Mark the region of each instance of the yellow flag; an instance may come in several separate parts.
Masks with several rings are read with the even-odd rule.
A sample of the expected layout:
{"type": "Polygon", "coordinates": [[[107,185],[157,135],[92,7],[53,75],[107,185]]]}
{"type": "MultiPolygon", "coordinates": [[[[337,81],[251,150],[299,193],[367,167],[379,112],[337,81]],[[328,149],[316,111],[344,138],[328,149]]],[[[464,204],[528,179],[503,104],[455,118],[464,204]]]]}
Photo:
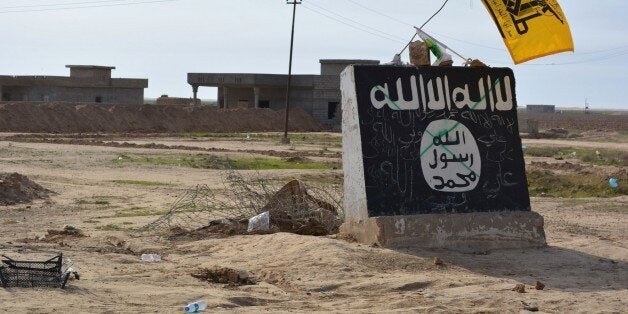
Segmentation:
{"type": "Polygon", "coordinates": [[[482,0],[485,6],[492,16],[516,65],[533,59],[566,51],[574,51],[574,46],[569,26],[566,18],[556,0],[482,0]]]}

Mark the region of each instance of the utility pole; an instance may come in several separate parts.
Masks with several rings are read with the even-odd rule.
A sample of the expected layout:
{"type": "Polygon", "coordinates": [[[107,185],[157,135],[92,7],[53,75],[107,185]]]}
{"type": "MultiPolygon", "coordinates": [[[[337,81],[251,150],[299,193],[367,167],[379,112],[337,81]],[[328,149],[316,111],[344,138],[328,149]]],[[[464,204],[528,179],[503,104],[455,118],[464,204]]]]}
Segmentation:
{"type": "Polygon", "coordinates": [[[296,5],[302,2],[297,0],[290,1],[286,0],[286,4],[292,4],[293,6],[292,28],[291,33],[290,51],[289,58],[289,66],[287,86],[286,97],[285,119],[284,128],[284,136],[282,139],[282,143],[287,144],[291,143],[288,137],[289,112],[290,99],[292,68],[292,59],[293,53],[294,35],[295,23],[296,9],[296,5]]]}

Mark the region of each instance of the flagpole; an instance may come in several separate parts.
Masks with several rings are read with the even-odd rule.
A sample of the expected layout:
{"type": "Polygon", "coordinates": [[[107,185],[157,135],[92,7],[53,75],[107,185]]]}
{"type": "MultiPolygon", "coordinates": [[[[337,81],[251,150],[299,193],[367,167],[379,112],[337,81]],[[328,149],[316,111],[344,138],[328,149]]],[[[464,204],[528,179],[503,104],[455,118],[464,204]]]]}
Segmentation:
{"type": "Polygon", "coordinates": [[[288,136],[289,114],[290,98],[292,71],[293,46],[294,40],[295,18],[296,14],[296,5],[302,2],[295,0],[291,2],[286,2],[293,5],[293,10],[292,25],[290,46],[289,63],[289,68],[287,84],[286,99],[285,117],[284,130],[284,135],[281,142],[284,144],[289,144],[290,140],[288,136]]]}
{"type": "MultiPolygon", "coordinates": [[[[431,21],[434,17],[440,13],[448,2],[450,0],[445,0],[441,7],[427,20],[418,28],[421,29],[431,21]]],[[[404,47],[399,53],[400,56],[409,46],[417,35],[416,32],[411,39],[404,47]]]]}
{"type": "Polygon", "coordinates": [[[468,61],[470,60],[466,58],[452,49],[448,46],[444,44],[438,40],[428,34],[420,28],[415,27],[415,28],[417,31],[417,33],[420,32],[424,33],[426,35],[430,38],[435,42],[440,45],[444,47],[445,49],[450,51],[462,59],[466,61],[468,61]]]}

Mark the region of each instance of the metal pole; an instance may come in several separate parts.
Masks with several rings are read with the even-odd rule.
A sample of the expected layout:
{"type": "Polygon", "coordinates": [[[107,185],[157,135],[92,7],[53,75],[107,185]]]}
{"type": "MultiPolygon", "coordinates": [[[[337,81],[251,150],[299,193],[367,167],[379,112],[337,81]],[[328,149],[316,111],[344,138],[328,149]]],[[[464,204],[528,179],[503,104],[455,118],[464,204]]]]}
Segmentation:
{"type": "Polygon", "coordinates": [[[290,139],[288,137],[289,110],[290,101],[291,79],[293,50],[294,38],[295,19],[296,13],[296,5],[301,3],[301,1],[295,1],[290,2],[286,2],[293,5],[293,16],[292,21],[291,40],[290,45],[289,64],[288,79],[287,83],[286,100],[285,116],[284,131],[284,136],[282,139],[282,143],[286,144],[290,143],[290,139]]]}

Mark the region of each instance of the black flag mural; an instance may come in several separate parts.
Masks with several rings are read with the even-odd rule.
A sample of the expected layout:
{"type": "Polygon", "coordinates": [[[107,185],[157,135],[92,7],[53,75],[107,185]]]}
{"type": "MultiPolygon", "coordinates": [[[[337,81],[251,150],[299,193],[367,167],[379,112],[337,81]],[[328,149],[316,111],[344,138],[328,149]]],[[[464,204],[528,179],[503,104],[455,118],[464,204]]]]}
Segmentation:
{"type": "Polygon", "coordinates": [[[354,66],[353,75],[357,108],[364,187],[369,216],[410,215],[414,214],[510,211],[530,211],[530,204],[518,126],[514,76],[512,70],[507,68],[354,66]]]}

